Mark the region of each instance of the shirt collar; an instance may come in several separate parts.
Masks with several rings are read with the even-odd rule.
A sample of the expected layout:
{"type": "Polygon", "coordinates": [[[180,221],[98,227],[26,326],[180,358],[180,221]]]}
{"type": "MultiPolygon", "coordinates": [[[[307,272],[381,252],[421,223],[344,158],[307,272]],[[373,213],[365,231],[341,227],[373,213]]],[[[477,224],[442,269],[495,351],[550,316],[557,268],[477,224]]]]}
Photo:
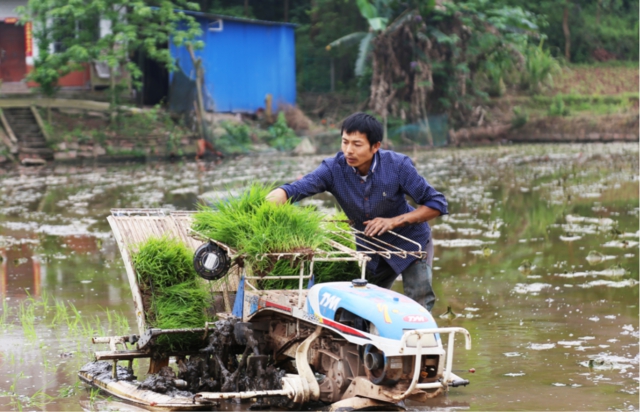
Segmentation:
{"type": "MultiPolygon", "coordinates": [[[[377,160],[378,152],[376,152],[373,157],[373,161],[370,167],[369,172],[367,175],[367,177],[370,173],[374,173],[377,165],[377,160]]],[[[352,171],[353,170],[355,174],[358,174],[358,170],[354,167],[352,167],[352,171]]]]}

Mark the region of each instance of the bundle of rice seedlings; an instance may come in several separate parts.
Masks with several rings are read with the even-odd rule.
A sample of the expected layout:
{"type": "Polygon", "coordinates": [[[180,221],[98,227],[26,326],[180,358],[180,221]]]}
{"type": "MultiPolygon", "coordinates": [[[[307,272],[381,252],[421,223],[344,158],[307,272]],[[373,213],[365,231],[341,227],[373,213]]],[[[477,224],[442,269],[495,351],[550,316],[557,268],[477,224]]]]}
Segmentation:
{"type": "MultiPolygon", "coordinates": [[[[206,286],[198,276],[193,267],[193,258],[192,254],[183,243],[174,238],[167,237],[151,238],[139,246],[138,252],[132,254],[133,264],[137,274],[144,305],[146,321],[150,328],[170,329],[185,328],[202,328],[206,322],[212,320],[206,311],[210,304],[210,296],[206,286]]],[[[159,336],[155,343],[160,350],[171,351],[184,351],[194,349],[203,344],[200,334],[173,334],[159,336]]]]}
{"type": "MultiPolygon", "coordinates": [[[[338,226],[348,230],[347,222],[336,222],[322,223],[327,219],[347,221],[343,213],[330,218],[318,212],[314,207],[302,207],[288,202],[280,206],[264,200],[273,187],[253,184],[239,196],[215,201],[212,208],[203,207],[194,216],[192,228],[203,235],[229,245],[242,255],[245,263],[254,274],[261,276],[275,275],[284,276],[293,276],[299,273],[299,261],[279,260],[275,257],[265,258],[264,253],[295,253],[311,255],[316,249],[329,250],[334,249],[327,244],[329,238],[351,248],[355,247],[354,241],[332,235],[331,230],[338,226]]],[[[317,262],[314,266],[316,282],[350,280],[359,276],[360,271],[356,262],[317,262]]],[[[267,288],[297,288],[297,281],[269,280],[263,286],[267,288]]]]}

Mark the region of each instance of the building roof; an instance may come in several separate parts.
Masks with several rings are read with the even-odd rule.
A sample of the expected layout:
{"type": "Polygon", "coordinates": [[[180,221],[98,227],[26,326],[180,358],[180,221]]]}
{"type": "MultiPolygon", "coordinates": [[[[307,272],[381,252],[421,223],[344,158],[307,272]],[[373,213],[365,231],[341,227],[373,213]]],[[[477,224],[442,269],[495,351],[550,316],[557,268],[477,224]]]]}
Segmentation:
{"type": "Polygon", "coordinates": [[[247,18],[243,17],[232,16],[217,14],[208,13],[191,11],[181,10],[184,13],[198,17],[202,17],[208,19],[220,19],[248,23],[252,24],[269,25],[287,26],[295,28],[297,24],[282,22],[278,22],[247,18]]]}

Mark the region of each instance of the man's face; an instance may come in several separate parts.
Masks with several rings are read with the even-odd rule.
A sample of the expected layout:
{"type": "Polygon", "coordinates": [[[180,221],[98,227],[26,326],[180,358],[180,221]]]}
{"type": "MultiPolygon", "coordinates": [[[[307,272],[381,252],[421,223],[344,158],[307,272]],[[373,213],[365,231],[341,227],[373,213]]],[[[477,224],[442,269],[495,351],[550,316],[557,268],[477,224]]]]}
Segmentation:
{"type": "Polygon", "coordinates": [[[378,150],[380,146],[380,141],[372,146],[371,147],[366,135],[360,132],[354,132],[348,135],[345,130],[342,135],[342,143],[341,148],[348,165],[354,167],[359,170],[362,174],[366,174],[370,165],[374,155],[378,150]]]}

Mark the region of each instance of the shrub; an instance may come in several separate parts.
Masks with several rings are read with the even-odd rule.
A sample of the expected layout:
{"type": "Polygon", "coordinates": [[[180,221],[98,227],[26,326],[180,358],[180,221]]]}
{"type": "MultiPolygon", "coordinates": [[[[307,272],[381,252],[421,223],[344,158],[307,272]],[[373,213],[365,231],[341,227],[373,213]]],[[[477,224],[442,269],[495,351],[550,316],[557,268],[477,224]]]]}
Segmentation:
{"type": "Polygon", "coordinates": [[[556,95],[553,99],[550,106],[549,105],[548,114],[551,116],[568,116],[570,113],[569,108],[565,104],[563,99],[561,95],[556,95]]]}
{"type": "Polygon", "coordinates": [[[249,126],[243,123],[237,123],[225,121],[219,125],[226,131],[224,135],[216,137],[215,142],[217,148],[223,152],[229,154],[245,153],[250,151],[252,140],[251,141],[252,130],[249,126]]]}
{"type": "Polygon", "coordinates": [[[288,127],[284,112],[280,111],[276,121],[268,130],[269,134],[267,137],[267,141],[270,146],[282,151],[288,151],[292,150],[300,143],[301,139],[296,135],[294,130],[288,127]]]}
{"type": "Polygon", "coordinates": [[[543,41],[538,46],[528,45],[525,51],[525,69],[522,75],[521,82],[521,86],[526,90],[533,94],[538,93],[544,86],[553,87],[553,75],[557,74],[561,68],[557,60],[551,54],[549,50],[543,49],[543,41]]]}
{"type": "Polygon", "coordinates": [[[529,119],[529,114],[518,106],[514,106],[516,107],[513,107],[513,112],[514,116],[511,120],[511,126],[515,129],[523,127],[528,121],[529,119]]]}

